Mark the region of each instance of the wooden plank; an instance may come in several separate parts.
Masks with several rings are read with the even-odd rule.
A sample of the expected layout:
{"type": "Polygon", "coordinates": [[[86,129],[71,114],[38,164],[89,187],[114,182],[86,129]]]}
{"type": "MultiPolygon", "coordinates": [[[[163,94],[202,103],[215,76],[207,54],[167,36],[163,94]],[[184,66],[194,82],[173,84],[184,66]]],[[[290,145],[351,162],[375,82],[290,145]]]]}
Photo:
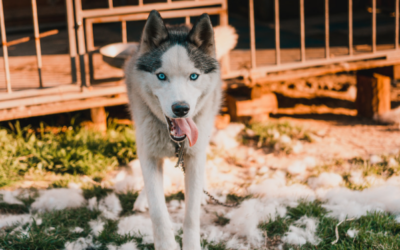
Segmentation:
{"type": "Polygon", "coordinates": [[[124,105],[128,103],[127,95],[123,94],[113,98],[105,97],[101,97],[79,100],[74,100],[62,102],[58,102],[39,105],[32,106],[28,107],[19,107],[7,109],[0,110],[0,121],[3,121],[30,117],[69,112],[88,109],[96,107],[103,107],[120,105],[124,105]]]}
{"type": "Polygon", "coordinates": [[[45,96],[33,97],[15,100],[12,100],[0,102],[0,109],[5,109],[23,106],[30,106],[56,102],[73,100],[91,98],[103,96],[108,96],[113,95],[122,94],[126,92],[126,86],[114,86],[112,87],[97,88],[88,91],[73,93],[64,93],[54,94],[49,96],[45,96]]]}
{"type": "Polygon", "coordinates": [[[391,59],[376,60],[366,61],[362,61],[345,63],[335,64],[327,66],[317,68],[313,67],[302,69],[282,71],[277,73],[269,73],[266,77],[255,79],[254,84],[262,84],[270,82],[283,81],[294,79],[310,77],[323,75],[328,74],[334,74],[340,72],[348,72],[360,70],[370,69],[379,67],[383,67],[393,65],[400,64],[400,58],[395,58],[391,59]]]}
{"type": "Polygon", "coordinates": [[[17,99],[35,96],[40,96],[54,94],[59,94],[69,92],[79,92],[81,88],[74,84],[70,84],[72,85],[62,85],[50,88],[40,89],[31,89],[20,91],[15,91],[11,93],[7,94],[0,94],[0,101],[3,101],[17,99]]]}
{"type": "Polygon", "coordinates": [[[372,118],[376,115],[379,115],[384,113],[390,111],[391,106],[390,97],[390,77],[384,76],[373,72],[373,70],[369,70],[367,71],[362,71],[358,72],[357,77],[357,93],[356,104],[358,115],[363,117],[372,118]]]}
{"type": "Polygon", "coordinates": [[[173,2],[168,4],[164,3],[143,4],[142,6],[130,6],[116,7],[111,10],[109,9],[95,9],[83,10],[81,16],[83,18],[87,18],[101,16],[120,15],[134,13],[138,13],[149,12],[154,9],[159,11],[164,10],[172,10],[190,8],[195,8],[211,6],[218,5],[225,6],[225,0],[209,0],[207,1],[193,1],[173,2]]]}
{"type": "Polygon", "coordinates": [[[244,97],[237,97],[230,95],[227,96],[228,110],[232,120],[237,120],[241,117],[251,117],[255,118],[259,116],[265,115],[276,111],[278,107],[277,99],[274,93],[270,93],[268,94],[264,94],[259,98],[252,100],[248,98],[244,97]]]}

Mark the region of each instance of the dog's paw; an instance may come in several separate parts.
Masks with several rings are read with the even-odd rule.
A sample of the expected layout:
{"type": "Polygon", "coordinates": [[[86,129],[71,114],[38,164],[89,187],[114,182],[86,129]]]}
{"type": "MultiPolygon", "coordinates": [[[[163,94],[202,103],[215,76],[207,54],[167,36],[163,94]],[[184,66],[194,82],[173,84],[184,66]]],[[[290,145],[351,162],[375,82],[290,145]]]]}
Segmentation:
{"type": "Polygon", "coordinates": [[[147,197],[144,188],[139,194],[139,195],[136,200],[133,207],[133,211],[146,212],[149,206],[148,203],[147,197]]]}

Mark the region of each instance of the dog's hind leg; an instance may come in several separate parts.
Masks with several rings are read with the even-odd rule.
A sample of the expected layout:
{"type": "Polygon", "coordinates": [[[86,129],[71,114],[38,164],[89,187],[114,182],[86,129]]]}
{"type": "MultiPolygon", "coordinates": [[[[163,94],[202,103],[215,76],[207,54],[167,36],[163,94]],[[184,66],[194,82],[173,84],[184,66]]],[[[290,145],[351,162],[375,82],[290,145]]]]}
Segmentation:
{"type": "Polygon", "coordinates": [[[175,240],[173,229],[165,201],[163,189],[163,169],[162,171],[163,160],[158,158],[150,157],[146,154],[139,154],[145,186],[146,193],[149,205],[149,211],[153,226],[155,249],[158,250],[173,250],[177,249],[177,244],[175,240]]]}
{"type": "Polygon", "coordinates": [[[206,152],[196,152],[196,154],[191,156],[187,155],[185,158],[186,173],[185,180],[185,201],[186,205],[184,221],[183,228],[183,250],[201,250],[200,241],[200,213],[202,197],[202,193],[204,185],[204,180],[206,157],[206,152]]]}

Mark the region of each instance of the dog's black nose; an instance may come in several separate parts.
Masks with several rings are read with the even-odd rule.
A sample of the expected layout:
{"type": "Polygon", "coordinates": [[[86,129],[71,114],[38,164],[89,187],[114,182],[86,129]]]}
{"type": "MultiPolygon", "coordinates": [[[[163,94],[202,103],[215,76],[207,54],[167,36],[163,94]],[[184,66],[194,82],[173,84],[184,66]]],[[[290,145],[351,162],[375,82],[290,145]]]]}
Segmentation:
{"type": "Polygon", "coordinates": [[[184,116],[189,112],[190,108],[189,104],[188,104],[185,102],[177,102],[172,105],[172,110],[175,115],[179,117],[183,117],[184,116]]]}

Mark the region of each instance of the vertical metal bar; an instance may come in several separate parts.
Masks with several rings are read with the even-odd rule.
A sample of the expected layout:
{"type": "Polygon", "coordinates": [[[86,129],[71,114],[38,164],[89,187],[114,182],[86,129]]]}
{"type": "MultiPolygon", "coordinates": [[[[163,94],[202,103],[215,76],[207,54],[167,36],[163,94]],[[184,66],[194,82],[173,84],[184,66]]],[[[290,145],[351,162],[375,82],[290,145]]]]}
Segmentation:
{"type": "Polygon", "coordinates": [[[91,20],[86,20],[85,24],[86,46],[86,50],[88,53],[88,62],[89,78],[89,82],[91,85],[94,81],[95,80],[94,75],[94,61],[93,59],[95,47],[94,48],[93,29],[93,23],[89,21],[91,20]]]}
{"type": "Polygon", "coordinates": [[[395,7],[396,8],[395,11],[395,49],[399,49],[399,0],[396,0],[395,7]]]}
{"type": "Polygon", "coordinates": [[[329,0],[325,0],[325,46],[326,58],[328,59],[330,56],[330,44],[329,27],[329,0]]]}
{"type": "Polygon", "coordinates": [[[139,0],[139,6],[143,6],[143,0],[139,0]]]}
{"type": "Polygon", "coordinates": [[[39,33],[39,27],[38,22],[37,9],[36,0],[31,0],[32,7],[32,11],[34,28],[34,33],[36,49],[37,61],[38,68],[39,80],[40,88],[44,87],[43,86],[42,75],[42,68],[41,49],[39,33]]]}
{"type": "Polygon", "coordinates": [[[372,52],[376,52],[376,0],[372,0],[372,52]]]}
{"type": "Polygon", "coordinates": [[[349,18],[348,22],[349,28],[348,26],[349,34],[349,55],[353,55],[353,4],[352,0],[349,0],[349,4],[348,9],[349,13],[348,20],[349,18]]]}
{"type": "Polygon", "coordinates": [[[306,58],[305,43],[305,25],[304,8],[304,0],[300,0],[300,20],[301,38],[301,61],[304,62],[305,62],[306,58]]]}
{"type": "Polygon", "coordinates": [[[10,93],[12,92],[11,85],[10,75],[8,58],[8,54],[7,43],[6,34],[4,17],[3,2],[4,1],[0,0],[0,24],[2,41],[3,53],[4,65],[5,75],[5,79],[7,87],[7,92],[10,93]]]}
{"type": "Polygon", "coordinates": [[[276,63],[278,66],[281,62],[280,51],[280,29],[279,10],[279,0],[275,0],[275,38],[276,59],[276,63]]]}
{"type": "Polygon", "coordinates": [[[167,0],[167,3],[170,4],[172,3],[172,0],[167,0]]]}
{"type": "Polygon", "coordinates": [[[80,68],[81,86],[83,87],[87,87],[88,85],[86,79],[86,71],[85,66],[86,68],[85,57],[85,45],[84,36],[83,23],[83,19],[81,14],[82,8],[81,0],[75,0],[75,11],[76,15],[77,33],[78,42],[79,60],[80,68]]]}
{"type": "Polygon", "coordinates": [[[73,0],[66,0],[67,18],[67,24],[69,43],[69,49],[71,64],[71,73],[72,83],[76,83],[77,81],[76,60],[77,51],[76,50],[76,46],[75,25],[74,17],[73,4],[73,0]]]}
{"type": "Polygon", "coordinates": [[[191,23],[190,16],[186,16],[185,19],[185,23],[186,25],[190,25],[191,23]]]}
{"type": "Polygon", "coordinates": [[[256,51],[255,32],[255,28],[254,9],[254,0],[249,0],[249,10],[250,28],[250,38],[251,56],[251,67],[252,69],[256,68],[256,51]]]}
{"type": "Polygon", "coordinates": [[[123,43],[127,43],[127,33],[126,22],[124,19],[121,23],[122,33],[122,41],[123,43]]]}
{"type": "MultiPolygon", "coordinates": [[[[228,52],[227,54],[223,56],[220,60],[221,70],[222,74],[228,74],[230,71],[230,56],[228,52]]],[[[224,8],[224,11],[220,13],[219,18],[220,18],[219,23],[222,26],[227,26],[229,22],[228,19],[227,7],[226,5],[222,8],[224,8]]]]}
{"type": "Polygon", "coordinates": [[[113,0],[108,0],[108,5],[109,9],[113,9],[114,5],[113,7],[113,0]]]}

